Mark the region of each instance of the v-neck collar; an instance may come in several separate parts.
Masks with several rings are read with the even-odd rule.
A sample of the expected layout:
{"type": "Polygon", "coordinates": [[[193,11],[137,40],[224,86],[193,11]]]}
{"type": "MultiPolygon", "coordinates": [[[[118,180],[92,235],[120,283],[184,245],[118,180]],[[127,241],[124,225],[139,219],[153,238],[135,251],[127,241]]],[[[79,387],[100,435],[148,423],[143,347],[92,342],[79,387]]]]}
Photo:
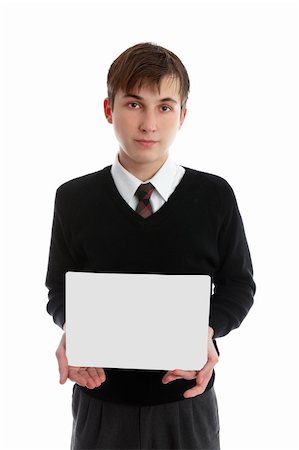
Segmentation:
{"type": "Polygon", "coordinates": [[[112,200],[117,208],[118,208],[126,215],[128,219],[145,228],[155,225],[166,218],[168,217],[168,212],[172,210],[175,205],[180,203],[181,197],[186,195],[186,189],[194,179],[194,171],[187,167],[181,166],[185,168],[185,173],[177,186],[166,202],[154,213],[150,217],[144,218],[137,213],[124,199],[119,192],[112,177],[111,170],[112,165],[102,169],[106,171],[107,183],[108,183],[107,187],[109,191],[112,200]]]}

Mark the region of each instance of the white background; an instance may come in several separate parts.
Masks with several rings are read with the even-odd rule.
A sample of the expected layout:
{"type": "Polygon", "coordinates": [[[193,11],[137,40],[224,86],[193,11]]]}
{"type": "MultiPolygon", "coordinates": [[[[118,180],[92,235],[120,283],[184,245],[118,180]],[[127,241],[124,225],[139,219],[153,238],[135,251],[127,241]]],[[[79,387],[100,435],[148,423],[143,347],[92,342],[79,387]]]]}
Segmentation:
{"type": "MultiPolygon", "coordinates": [[[[298,158],[298,6],[292,1],[137,1],[40,1],[2,2],[1,14],[2,44],[1,56],[2,72],[1,241],[2,280],[1,295],[1,449],[69,449],[71,430],[71,399],[72,381],[60,386],[55,351],[62,333],[46,312],[47,294],[45,283],[55,192],[58,186],[69,179],[98,170],[113,162],[117,147],[112,128],[105,120],[102,105],[106,92],[106,75],[112,61],[127,47],[143,41],[153,41],[174,51],[186,64],[191,80],[191,89],[186,120],[171,150],[171,155],[179,164],[220,175],[228,180],[235,192],[243,219],[253,261],[257,286],[255,305],[239,329],[218,340],[221,354],[216,370],[215,388],[218,398],[223,450],[298,449],[298,158]]],[[[188,330],[188,320],[182,324],[182,332],[188,330]]]]}

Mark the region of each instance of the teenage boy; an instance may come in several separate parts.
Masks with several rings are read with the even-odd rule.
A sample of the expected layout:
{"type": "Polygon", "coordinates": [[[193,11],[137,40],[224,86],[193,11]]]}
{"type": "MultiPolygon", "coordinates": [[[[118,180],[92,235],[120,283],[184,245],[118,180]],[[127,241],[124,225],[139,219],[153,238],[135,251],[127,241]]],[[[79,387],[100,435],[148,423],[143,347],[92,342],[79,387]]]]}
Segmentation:
{"type": "MultiPolygon", "coordinates": [[[[108,75],[108,96],[104,101],[104,110],[107,121],[112,124],[120,147],[113,163],[98,171],[66,182],[57,189],[46,284],[49,290],[47,309],[56,324],[65,330],[64,287],[64,275],[69,270],[122,273],[207,274],[212,277],[214,288],[211,298],[208,343],[208,361],[200,371],[155,371],[108,368],[70,367],[66,358],[64,333],[56,353],[62,384],[68,379],[74,381],[72,405],[73,421],[71,449],[219,449],[219,421],[216,395],[214,389],[214,368],[219,354],[215,339],[225,335],[239,326],[252,306],[255,289],[251,259],[241,218],[232,188],[223,178],[176,164],[169,156],[169,148],[185,119],[189,85],[188,74],[180,59],[171,51],[151,43],[140,43],[126,50],[111,65],[108,75]]],[[[178,333],[187,332],[185,324],[192,312],[187,310],[178,333]]]]}

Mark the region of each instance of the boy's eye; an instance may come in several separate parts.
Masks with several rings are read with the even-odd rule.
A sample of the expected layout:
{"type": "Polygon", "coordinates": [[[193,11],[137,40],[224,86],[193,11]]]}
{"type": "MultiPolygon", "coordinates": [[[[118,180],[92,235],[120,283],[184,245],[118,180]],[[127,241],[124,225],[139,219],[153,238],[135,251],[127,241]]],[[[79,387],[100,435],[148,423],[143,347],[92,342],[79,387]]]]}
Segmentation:
{"type": "Polygon", "coordinates": [[[164,105],[160,108],[162,108],[164,112],[168,110],[172,110],[171,109],[169,106],[165,105],[164,105]]]}
{"type": "Polygon", "coordinates": [[[136,109],[136,107],[140,106],[139,105],[137,102],[130,102],[129,105],[131,108],[136,109]]]}

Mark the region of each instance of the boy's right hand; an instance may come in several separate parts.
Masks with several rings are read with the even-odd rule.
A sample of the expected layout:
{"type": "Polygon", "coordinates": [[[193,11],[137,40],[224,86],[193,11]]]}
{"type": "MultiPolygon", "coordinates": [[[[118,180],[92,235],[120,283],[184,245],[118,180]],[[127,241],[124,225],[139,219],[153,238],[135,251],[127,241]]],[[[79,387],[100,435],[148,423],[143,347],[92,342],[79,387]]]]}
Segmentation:
{"type": "Polygon", "coordinates": [[[60,384],[64,384],[68,378],[73,381],[82,386],[92,389],[101,385],[106,379],[105,373],[102,368],[87,367],[83,367],[69,366],[66,355],[66,334],[64,333],[55,354],[57,358],[59,367],[60,379],[60,384]]]}

